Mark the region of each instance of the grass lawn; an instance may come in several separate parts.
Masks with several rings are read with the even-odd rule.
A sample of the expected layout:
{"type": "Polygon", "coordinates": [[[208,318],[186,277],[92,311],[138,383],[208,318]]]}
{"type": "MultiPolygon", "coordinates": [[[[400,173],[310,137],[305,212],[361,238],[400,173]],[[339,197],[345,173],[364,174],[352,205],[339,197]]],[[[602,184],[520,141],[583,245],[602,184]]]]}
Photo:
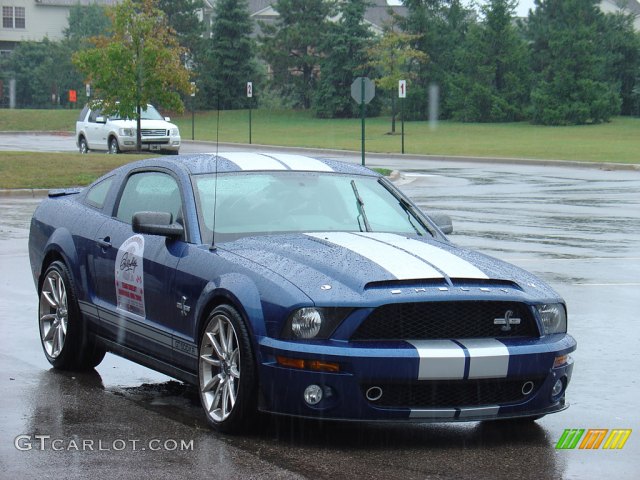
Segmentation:
{"type": "MultiPolygon", "coordinates": [[[[405,152],[409,154],[540,159],[625,163],[640,163],[640,118],[616,117],[609,124],[563,127],[549,127],[532,125],[528,123],[470,124],[443,121],[432,130],[427,122],[405,122],[405,152]]],[[[252,143],[260,144],[340,149],[360,151],[361,134],[359,119],[331,120],[316,119],[310,112],[254,110],[252,114],[252,143]]],[[[79,110],[14,110],[0,109],[0,131],[46,130],[51,131],[73,131],[79,110]]],[[[401,135],[390,135],[390,119],[386,117],[366,119],[366,150],[372,152],[401,153],[401,135]]],[[[222,142],[249,143],[249,111],[220,111],[219,139],[222,142]]],[[[216,141],[217,112],[200,112],[195,114],[195,140],[216,141]]],[[[183,139],[191,139],[191,114],[187,112],[172,119],[180,128],[183,139]]],[[[397,122],[397,134],[401,123],[397,122]]]]}
{"type": "MultiPolygon", "coordinates": [[[[440,121],[435,129],[431,129],[428,122],[405,122],[405,153],[412,154],[520,158],[625,163],[640,163],[640,118],[616,117],[608,124],[565,127],[549,127],[532,125],[528,123],[474,124],[440,121]]],[[[359,119],[333,120],[316,119],[308,112],[278,112],[257,110],[252,112],[252,143],[259,144],[329,148],[360,151],[361,127],[359,119]]],[[[400,121],[396,126],[397,135],[390,135],[390,118],[383,117],[366,119],[366,150],[370,152],[401,153],[400,121]]],[[[219,138],[221,142],[249,143],[249,111],[225,111],[220,114],[219,138]]],[[[216,112],[202,112],[195,115],[195,139],[216,141],[216,112]]],[[[173,118],[180,128],[183,139],[191,139],[191,115],[173,118]]]]}
{"type": "Polygon", "coordinates": [[[140,155],[118,155],[98,154],[82,155],[78,153],[43,153],[21,152],[0,152],[0,189],[61,188],[86,185],[102,175],[119,166],[135,160],[157,156],[152,154],[140,155]]]}

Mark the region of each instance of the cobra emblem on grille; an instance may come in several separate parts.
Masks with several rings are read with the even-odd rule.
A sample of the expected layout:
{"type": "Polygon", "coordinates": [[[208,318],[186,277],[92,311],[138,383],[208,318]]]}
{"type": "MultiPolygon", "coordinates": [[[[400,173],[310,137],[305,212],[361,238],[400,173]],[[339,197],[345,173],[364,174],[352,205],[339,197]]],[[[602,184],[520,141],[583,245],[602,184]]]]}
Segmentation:
{"type": "Polygon", "coordinates": [[[510,331],[512,325],[518,325],[521,323],[521,319],[513,316],[514,312],[511,310],[507,310],[505,313],[503,318],[494,318],[494,325],[502,325],[501,330],[505,332],[510,331]]]}

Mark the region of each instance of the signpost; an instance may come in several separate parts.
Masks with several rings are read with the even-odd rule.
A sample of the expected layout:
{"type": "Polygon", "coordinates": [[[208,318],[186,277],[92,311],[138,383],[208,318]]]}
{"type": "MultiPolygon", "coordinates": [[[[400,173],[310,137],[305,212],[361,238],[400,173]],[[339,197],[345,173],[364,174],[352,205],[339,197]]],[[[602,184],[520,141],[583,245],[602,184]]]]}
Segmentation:
{"type": "Polygon", "coordinates": [[[401,153],[403,154],[405,153],[404,140],[404,100],[406,97],[407,91],[407,87],[406,80],[399,80],[398,89],[398,95],[400,100],[401,108],[401,153]]]}
{"type": "Polygon", "coordinates": [[[190,82],[191,86],[191,90],[190,94],[191,100],[192,125],[192,140],[194,140],[194,129],[195,119],[194,108],[196,88],[196,83],[194,82],[190,82]]]}
{"type": "Polygon", "coordinates": [[[249,99],[249,144],[252,144],[252,108],[251,104],[253,95],[253,86],[252,82],[247,82],[246,89],[246,94],[249,99]]]}
{"type": "Polygon", "coordinates": [[[375,84],[367,77],[357,77],[351,85],[351,97],[361,106],[361,141],[362,161],[362,165],[365,166],[365,116],[366,106],[375,96],[375,84]]]}

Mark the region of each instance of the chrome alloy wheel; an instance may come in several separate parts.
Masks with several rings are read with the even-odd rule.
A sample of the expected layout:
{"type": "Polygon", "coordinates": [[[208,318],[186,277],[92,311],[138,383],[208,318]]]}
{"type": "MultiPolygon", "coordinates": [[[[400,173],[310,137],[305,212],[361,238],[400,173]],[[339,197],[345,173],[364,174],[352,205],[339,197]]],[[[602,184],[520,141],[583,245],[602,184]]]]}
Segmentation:
{"type": "Polygon", "coordinates": [[[236,332],[229,318],[223,314],[217,314],[210,321],[204,333],[200,350],[200,387],[203,404],[208,414],[214,422],[223,422],[229,417],[237,401],[240,382],[240,349],[236,332]]]}
{"type": "Polygon", "coordinates": [[[58,357],[63,349],[67,334],[68,320],[68,304],[66,287],[60,274],[56,271],[52,269],[47,275],[43,283],[40,296],[39,311],[39,320],[40,332],[42,343],[48,356],[54,359],[58,357]]]}

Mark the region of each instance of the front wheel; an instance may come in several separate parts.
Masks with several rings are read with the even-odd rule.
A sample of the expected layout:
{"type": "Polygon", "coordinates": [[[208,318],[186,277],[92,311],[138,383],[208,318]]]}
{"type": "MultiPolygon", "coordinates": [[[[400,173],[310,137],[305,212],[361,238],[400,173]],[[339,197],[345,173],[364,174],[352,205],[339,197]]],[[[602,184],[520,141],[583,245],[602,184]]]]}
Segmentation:
{"type": "Polygon", "coordinates": [[[108,150],[109,154],[116,154],[120,153],[120,151],[118,141],[116,137],[111,137],[109,141],[108,148],[109,146],[108,150]]]}
{"type": "Polygon", "coordinates": [[[253,426],[253,421],[256,415],[256,381],[255,364],[248,332],[243,320],[235,308],[228,305],[221,305],[214,309],[208,317],[200,340],[198,377],[200,398],[209,424],[217,430],[226,433],[238,433],[246,431],[253,426]]]}
{"type": "Polygon", "coordinates": [[[94,339],[89,336],[85,329],[80,315],[74,288],[70,274],[65,264],[56,260],[47,269],[40,289],[39,314],[39,329],[42,346],[46,357],[50,364],[56,368],[75,370],[86,370],[97,366],[102,360],[105,354],[105,350],[96,344],[94,339]]]}

